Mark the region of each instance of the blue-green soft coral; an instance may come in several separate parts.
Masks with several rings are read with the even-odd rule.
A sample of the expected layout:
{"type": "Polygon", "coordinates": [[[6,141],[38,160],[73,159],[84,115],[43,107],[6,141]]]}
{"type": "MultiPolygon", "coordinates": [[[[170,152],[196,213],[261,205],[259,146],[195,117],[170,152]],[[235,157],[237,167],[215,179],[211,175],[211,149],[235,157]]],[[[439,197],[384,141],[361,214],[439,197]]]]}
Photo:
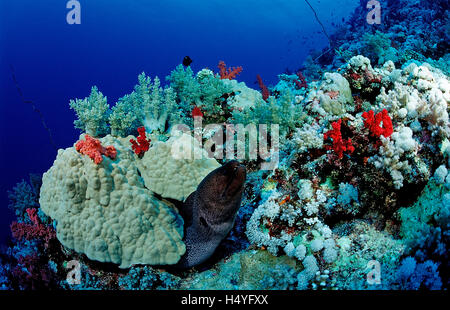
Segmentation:
{"type": "Polygon", "coordinates": [[[232,114],[232,122],[236,124],[242,124],[246,125],[251,124],[278,124],[280,129],[280,137],[283,138],[296,127],[303,123],[307,117],[303,110],[303,105],[296,101],[296,98],[288,87],[283,85],[284,86],[279,86],[280,92],[280,97],[270,96],[267,101],[261,100],[257,102],[252,106],[242,111],[235,109],[232,114]]]}
{"type": "Polygon", "coordinates": [[[112,108],[112,112],[109,118],[109,122],[111,127],[111,134],[115,136],[127,136],[131,134],[135,134],[138,127],[145,125],[147,130],[164,132],[167,126],[181,122],[184,115],[184,111],[180,111],[175,101],[175,94],[171,88],[161,88],[159,78],[155,77],[152,84],[151,79],[143,73],[138,76],[139,83],[132,93],[120,98],[116,105],[112,108]]]}
{"type": "Polygon", "coordinates": [[[11,191],[8,191],[9,204],[8,207],[13,210],[16,216],[19,221],[24,221],[29,220],[26,213],[26,209],[31,208],[35,208],[39,207],[39,194],[41,179],[39,175],[30,174],[30,183],[23,180],[15,185],[11,191]]]}
{"type": "Polygon", "coordinates": [[[76,111],[78,119],[74,121],[74,126],[92,136],[102,136],[108,134],[109,131],[108,126],[108,117],[111,112],[105,96],[100,92],[96,86],[92,87],[90,96],[84,99],[76,99],[70,101],[70,108],[76,111]]]}
{"type": "Polygon", "coordinates": [[[180,109],[189,115],[193,107],[200,107],[204,115],[205,123],[217,123],[226,119],[226,98],[222,97],[226,94],[231,93],[231,88],[221,80],[219,76],[214,74],[211,70],[205,69],[198,72],[196,76],[190,67],[184,67],[180,65],[166,78],[170,83],[170,85],[176,93],[180,109]]]}
{"type": "Polygon", "coordinates": [[[116,104],[110,109],[106,99],[96,86],[92,88],[90,96],[84,99],[70,100],[70,106],[76,113],[75,127],[92,136],[100,137],[110,133],[114,136],[124,137],[136,134],[137,128],[145,126],[148,132],[156,132],[163,133],[168,131],[173,125],[184,124],[193,127],[191,112],[194,107],[199,107],[204,114],[204,123],[215,123],[225,121],[231,114],[226,104],[226,94],[231,93],[231,88],[210,70],[204,69],[195,76],[191,68],[180,65],[167,77],[170,85],[163,88],[158,77],[152,79],[144,73],[140,74],[138,78],[138,83],[134,88],[133,92],[120,98],[116,104]]]}

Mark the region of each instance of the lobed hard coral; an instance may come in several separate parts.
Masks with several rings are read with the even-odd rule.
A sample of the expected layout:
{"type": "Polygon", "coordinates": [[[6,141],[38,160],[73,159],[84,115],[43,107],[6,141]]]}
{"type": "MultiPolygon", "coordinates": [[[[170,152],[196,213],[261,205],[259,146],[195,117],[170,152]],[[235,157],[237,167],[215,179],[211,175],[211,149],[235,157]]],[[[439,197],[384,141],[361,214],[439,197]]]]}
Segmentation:
{"type": "Polygon", "coordinates": [[[129,139],[109,136],[100,139],[99,143],[113,145],[117,152],[117,157],[113,160],[108,158],[97,164],[78,153],[74,147],[59,151],[53,166],[44,175],[39,199],[41,210],[55,221],[58,240],[67,248],[86,255],[90,259],[102,262],[111,262],[123,268],[127,268],[133,264],[175,264],[185,252],[185,246],[183,242],[183,220],[174,206],[170,202],[158,199],[145,185],[137,166],[139,159],[132,151],[129,139]]]}
{"type": "Polygon", "coordinates": [[[326,72],[323,77],[324,80],[311,83],[311,91],[307,94],[305,99],[306,103],[306,109],[312,113],[316,114],[320,117],[326,117],[329,115],[335,116],[336,118],[344,116],[346,113],[350,113],[354,111],[355,107],[354,107],[352,94],[349,82],[339,73],[332,73],[326,72]]]}
{"type": "Polygon", "coordinates": [[[221,166],[214,158],[210,158],[205,149],[189,134],[173,131],[173,134],[166,142],[160,141],[155,142],[148,152],[145,153],[141,160],[137,161],[136,163],[146,187],[151,191],[165,198],[169,198],[184,201],[191,193],[195,191],[199,183],[213,170],[221,166]]]}

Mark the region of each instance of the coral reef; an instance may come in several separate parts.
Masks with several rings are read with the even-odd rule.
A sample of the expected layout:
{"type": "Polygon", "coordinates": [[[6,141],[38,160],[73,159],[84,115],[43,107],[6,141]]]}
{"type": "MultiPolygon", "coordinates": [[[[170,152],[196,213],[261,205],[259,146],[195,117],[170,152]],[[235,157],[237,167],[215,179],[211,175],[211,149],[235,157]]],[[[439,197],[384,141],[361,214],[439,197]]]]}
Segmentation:
{"type": "MultiPolygon", "coordinates": [[[[170,84],[162,88],[160,80],[141,74],[132,93],[124,96],[110,109],[105,96],[94,86],[88,98],[72,100],[69,105],[76,113],[75,127],[85,132],[74,146],[58,152],[55,162],[42,179],[33,177],[30,184],[22,181],[9,193],[10,205],[18,218],[11,226],[13,241],[0,259],[0,289],[257,289],[311,289],[318,290],[381,289],[436,290],[449,288],[450,159],[448,10],[443,10],[444,1],[404,0],[395,1],[383,0],[383,19],[380,25],[367,25],[365,1],[361,2],[350,19],[329,36],[330,46],[309,56],[301,69],[279,75],[277,85],[267,87],[257,75],[258,91],[236,80],[242,68],[228,68],[220,61],[218,74],[206,68],[195,74],[189,66],[178,65],[166,79],[170,84]],[[189,270],[177,271],[166,265],[175,265],[185,253],[186,224],[177,208],[195,191],[207,175],[226,161],[208,157],[214,152],[193,136],[194,122],[201,120],[204,125],[217,124],[249,128],[262,124],[279,124],[279,163],[273,170],[259,170],[261,160],[247,156],[242,161],[247,171],[247,181],[242,191],[240,210],[233,209],[232,219],[205,262],[189,270]],[[76,283],[67,278],[68,272],[78,270],[80,281],[76,283]],[[186,125],[183,133],[176,131],[178,123],[186,125]]],[[[208,198],[218,203],[234,183],[227,181],[225,190],[208,198]]],[[[218,130],[203,130],[205,139],[218,130]]],[[[269,137],[278,135],[269,129],[269,137]]],[[[213,215],[206,220],[220,219],[213,215]]]]}

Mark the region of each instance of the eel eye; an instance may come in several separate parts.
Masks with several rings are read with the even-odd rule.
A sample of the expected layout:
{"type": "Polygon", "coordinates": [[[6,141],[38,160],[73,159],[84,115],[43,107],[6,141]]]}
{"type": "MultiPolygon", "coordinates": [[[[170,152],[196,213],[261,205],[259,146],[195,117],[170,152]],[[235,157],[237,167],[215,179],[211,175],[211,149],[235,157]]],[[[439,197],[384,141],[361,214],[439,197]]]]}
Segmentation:
{"type": "Polygon", "coordinates": [[[201,224],[206,227],[207,227],[207,223],[205,219],[202,217],[199,218],[201,224]]]}

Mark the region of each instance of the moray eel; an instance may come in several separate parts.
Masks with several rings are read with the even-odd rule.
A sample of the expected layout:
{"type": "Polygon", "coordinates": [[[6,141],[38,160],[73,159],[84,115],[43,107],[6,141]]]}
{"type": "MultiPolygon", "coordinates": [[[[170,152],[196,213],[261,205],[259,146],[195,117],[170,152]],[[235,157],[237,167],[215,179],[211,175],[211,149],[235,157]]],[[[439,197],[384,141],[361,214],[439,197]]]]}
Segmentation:
{"type": "Polygon", "coordinates": [[[231,161],[209,173],[198,186],[196,191],[189,195],[179,212],[185,221],[185,230],[184,241],[186,245],[186,252],[176,265],[177,268],[189,268],[205,262],[214,252],[222,240],[223,240],[233,227],[236,215],[240,207],[244,185],[246,178],[246,169],[236,161],[231,161]]]}

